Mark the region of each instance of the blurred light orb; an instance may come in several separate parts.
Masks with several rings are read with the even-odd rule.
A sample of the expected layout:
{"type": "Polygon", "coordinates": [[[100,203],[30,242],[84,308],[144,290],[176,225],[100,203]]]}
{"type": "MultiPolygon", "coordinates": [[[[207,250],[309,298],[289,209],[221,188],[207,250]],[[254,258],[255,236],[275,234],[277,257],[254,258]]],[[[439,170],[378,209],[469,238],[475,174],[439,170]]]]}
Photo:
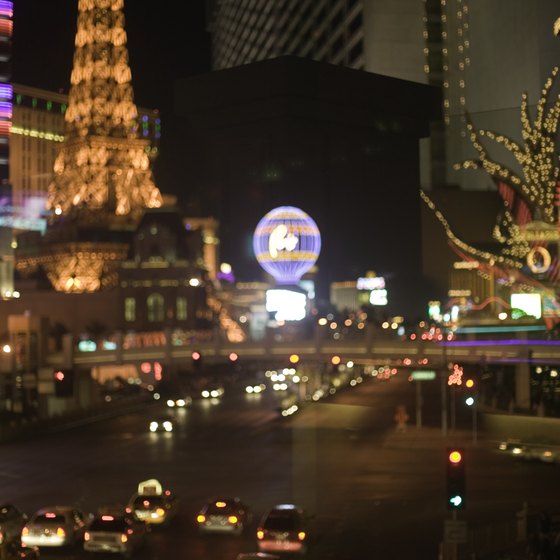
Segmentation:
{"type": "Polygon", "coordinates": [[[319,257],[321,246],[321,239],[319,230],[313,219],[302,210],[296,207],[288,206],[282,206],[269,211],[259,222],[253,236],[253,247],[256,258],[262,268],[274,277],[278,284],[297,284],[301,278],[315,263],[319,257]]]}

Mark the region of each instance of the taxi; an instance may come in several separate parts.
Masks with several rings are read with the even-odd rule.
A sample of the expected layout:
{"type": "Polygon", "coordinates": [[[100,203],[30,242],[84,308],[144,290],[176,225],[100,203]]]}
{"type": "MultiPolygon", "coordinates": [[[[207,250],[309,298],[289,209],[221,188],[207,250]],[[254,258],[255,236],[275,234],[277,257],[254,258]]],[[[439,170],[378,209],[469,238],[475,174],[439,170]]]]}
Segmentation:
{"type": "Polygon", "coordinates": [[[127,510],[130,513],[139,521],[149,524],[168,525],[179,510],[179,499],[169,490],[164,488],[158,479],[150,479],[139,483],[137,492],[133,494],[128,503],[127,510]]]}

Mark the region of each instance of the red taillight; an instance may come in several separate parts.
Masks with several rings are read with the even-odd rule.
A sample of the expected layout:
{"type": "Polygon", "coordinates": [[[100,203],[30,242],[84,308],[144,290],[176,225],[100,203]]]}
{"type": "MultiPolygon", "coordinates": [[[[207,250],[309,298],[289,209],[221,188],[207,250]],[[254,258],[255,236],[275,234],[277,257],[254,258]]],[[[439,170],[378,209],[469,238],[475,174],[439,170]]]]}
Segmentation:
{"type": "Polygon", "coordinates": [[[264,537],[264,531],[262,530],[258,530],[257,533],[257,539],[262,540],[264,537]]]}
{"type": "Polygon", "coordinates": [[[300,531],[299,533],[298,531],[298,538],[301,542],[302,541],[306,538],[306,533],[304,531],[300,531]]]}
{"type": "Polygon", "coordinates": [[[89,541],[90,539],[90,534],[89,532],[85,532],[84,535],[84,541],[89,541]]]}
{"type": "Polygon", "coordinates": [[[238,520],[237,516],[236,516],[233,515],[228,517],[228,522],[231,524],[237,524],[238,520]]]}

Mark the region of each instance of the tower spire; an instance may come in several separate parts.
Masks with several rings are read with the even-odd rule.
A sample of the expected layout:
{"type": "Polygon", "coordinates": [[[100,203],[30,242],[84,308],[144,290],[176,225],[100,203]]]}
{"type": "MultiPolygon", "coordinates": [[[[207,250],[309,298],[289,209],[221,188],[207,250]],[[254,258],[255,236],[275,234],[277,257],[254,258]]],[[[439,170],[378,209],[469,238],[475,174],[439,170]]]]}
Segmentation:
{"type": "Polygon", "coordinates": [[[124,0],[78,0],[78,19],[68,108],[65,114],[65,138],[54,164],[54,175],[48,189],[47,208],[53,213],[45,235],[38,239],[29,232],[29,239],[24,234],[17,239],[16,268],[24,276],[30,276],[42,269],[56,291],[82,293],[109,289],[117,285],[119,263],[126,258],[130,245],[130,236],[147,208],[156,208],[162,205],[161,193],[154,183],[148,155],[149,141],[138,136],[137,110],[133,97],[124,23],[124,0]]]}
{"type": "Polygon", "coordinates": [[[98,221],[100,213],[110,216],[122,216],[137,221],[145,209],[162,206],[161,193],[154,183],[147,152],[148,141],[138,136],[137,109],[134,100],[128,56],[124,11],[124,0],[79,0],[77,26],[69,102],[65,117],[65,140],[54,164],[54,178],[49,186],[47,207],[58,215],[70,216],[95,214],[98,221]]]}

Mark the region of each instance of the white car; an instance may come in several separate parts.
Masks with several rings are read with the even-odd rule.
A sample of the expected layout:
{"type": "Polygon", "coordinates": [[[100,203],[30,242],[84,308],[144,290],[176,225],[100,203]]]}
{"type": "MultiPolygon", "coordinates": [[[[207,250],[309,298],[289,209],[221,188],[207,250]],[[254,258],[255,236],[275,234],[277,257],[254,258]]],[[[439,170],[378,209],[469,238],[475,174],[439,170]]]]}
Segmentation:
{"type": "Polygon", "coordinates": [[[177,409],[185,408],[191,405],[192,403],[192,399],[189,395],[185,397],[171,398],[167,400],[167,406],[170,408],[179,408],[177,409]]]}
{"type": "Polygon", "coordinates": [[[154,419],[150,422],[149,427],[150,432],[154,433],[158,432],[162,432],[169,433],[173,431],[173,422],[171,418],[165,417],[161,417],[154,419]]]}
{"type": "Polygon", "coordinates": [[[222,397],[224,393],[224,389],[225,388],[217,386],[219,387],[213,387],[205,389],[201,391],[201,396],[206,399],[210,398],[215,399],[222,397]]]}
{"type": "Polygon", "coordinates": [[[24,546],[51,547],[71,547],[82,541],[84,536],[86,524],[86,518],[83,512],[71,506],[53,506],[51,507],[42,508],[34,513],[22,529],[21,536],[21,542],[24,546]]]}

